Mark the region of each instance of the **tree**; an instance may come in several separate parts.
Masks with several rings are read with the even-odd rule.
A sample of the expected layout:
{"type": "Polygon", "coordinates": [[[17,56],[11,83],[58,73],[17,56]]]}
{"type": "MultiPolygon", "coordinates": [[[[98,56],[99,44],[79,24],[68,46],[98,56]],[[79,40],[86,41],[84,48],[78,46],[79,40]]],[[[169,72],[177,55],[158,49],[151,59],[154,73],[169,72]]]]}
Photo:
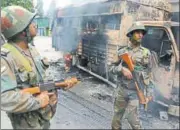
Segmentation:
{"type": "Polygon", "coordinates": [[[8,6],[15,5],[21,6],[27,9],[32,12],[36,11],[34,9],[32,0],[1,0],[1,8],[8,6]]]}

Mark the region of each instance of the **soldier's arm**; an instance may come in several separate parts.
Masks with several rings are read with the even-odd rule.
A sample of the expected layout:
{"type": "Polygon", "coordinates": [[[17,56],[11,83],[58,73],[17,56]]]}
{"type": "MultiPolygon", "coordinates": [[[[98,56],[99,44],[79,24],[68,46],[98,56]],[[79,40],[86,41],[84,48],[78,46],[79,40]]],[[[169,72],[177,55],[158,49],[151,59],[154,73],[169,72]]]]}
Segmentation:
{"type": "Polygon", "coordinates": [[[28,93],[22,93],[18,90],[16,89],[17,85],[16,78],[13,72],[12,68],[5,59],[1,58],[1,110],[3,110],[10,113],[21,113],[29,111],[32,111],[40,108],[41,107],[40,102],[41,101],[37,98],[28,93]]]}
{"type": "Polygon", "coordinates": [[[110,72],[114,74],[120,74],[122,69],[122,64],[120,63],[112,63],[110,67],[110,72]]]}
{"type": "Polygon", "coordinates": [[[123,68],[121,60],[119,59],[119,55],[123,54],[126,50],[126,48],[122,47],[124,48],[120,48],[117,52],[117,53],[113,58],[113,62],[110,66],[110,72],[114,74],[121,74],[122,68],[123,68]]]}

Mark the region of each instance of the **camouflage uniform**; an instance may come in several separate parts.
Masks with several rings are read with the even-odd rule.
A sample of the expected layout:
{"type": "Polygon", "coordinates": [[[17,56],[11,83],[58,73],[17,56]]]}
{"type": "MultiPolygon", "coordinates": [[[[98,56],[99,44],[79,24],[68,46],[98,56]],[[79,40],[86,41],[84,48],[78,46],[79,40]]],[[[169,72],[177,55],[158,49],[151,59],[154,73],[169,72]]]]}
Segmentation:
{"type": "MultiPolygon", "coordinates": [[[[134,82],[133,80],[129,80],[124,77],[121,72],[121,69],[124,65],[124,67],[128,68],[126,64],[122,61],[118,61],[117,63],[112,64],[110,71],[115,74],[117,74],[120,82],[118,83],[118,87],[116,92],[114,106],[114,116],[112,122],[112,129],[122,129],[122,123],[124,120],[127,121],[131,128],[136,129],[140,129],[142,128],[138,115],[138,107],[139,103],[136,91],[134,82]]],[[[150,51],[147,49],[141,46],[139,46],[135,48],[132,48],[129,44],[129,46],[122,48],[118,50],[118,55],[120,55],[126,52],[128,52],[132,57],[133,61],[135,61],[135,70],[134,70],[144,88],[145,95],[148,97],[153,95],[153,86],[151,78],[151,74],[150,55],[150,51]]]]}
{"type": "MultiPolygon", "coordinates": [[[[57,99],[57,91],[53,91],[54,95],[50,99],[49,104],[45,108],[41,108],[40,102],[36,96],[28,93],[24,94],[20,92],[21,89],[33,86],[48,79],[45,74],[45,70],[49,67],[48,62],[41,58],[39,54],[34,47],[30,44],[28,44],[29,48],[26,52],[23,50],[14,43],[5,43],[1,48],[1,110],[6,111],[11,121],[12,125],[14,129],[44,129],[44,128],[48,129],[50,125],[49,121],[53,116],[55,112],[57,104],[53,104],[53,101],[57,99]]],[[[12,5],[11,9],[20,15],[26,14],[26,10],[23,12],[21,7],[13,6],[12,5]]],[[[7,24],[3,26],[12,29],[13,24],[8,21],[8,18],[4,18],[2,24],[7,24]]],[[[9,34],[7,29],[3,28],[4,29],[4,33],[7,39],[16,34],[14,30],[9,34]]],[[[18,30],[22,27],[20,27],[17,29],[20,33],[23,30],[18,30]]],[[[32,18],[35,16],[31,17],[30,16],[27,18],[32,18]]],[[[22,24],[23,21],[18,21],[22,24]]],[[[7,7],[5,10],[9,11],[7,7]]],[[[24,24],[21,26],[28,26],[24,24]]],[[[19,24],[18,22],[15,23],[19,24]]]]}

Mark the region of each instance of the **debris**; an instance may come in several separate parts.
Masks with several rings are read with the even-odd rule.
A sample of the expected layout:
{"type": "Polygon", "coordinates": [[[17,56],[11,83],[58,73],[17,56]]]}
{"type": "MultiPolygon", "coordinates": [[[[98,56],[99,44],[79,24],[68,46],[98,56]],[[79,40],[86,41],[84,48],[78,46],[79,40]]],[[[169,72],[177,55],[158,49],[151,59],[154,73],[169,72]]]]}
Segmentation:
{"type": "Polygon", "coordinates": [[[159,112],[160,116],[160,120],[168,120],[168,115],[166,111],[161,111],[159,112]]]}
{"type": "Polygon", "coordinates": [[[179,106],[170,105],[168,109],[168,114],[175,116],[177,116],[178,118],[179,114],[179,106]]]}
{"type": "Polygon", "coordinates": [[[92,93],[92,97],[96,98],[100,100],[104,100],[108,102],[112,102],[113,101],[112,96],[108,95],[106,95],[98,93],[94,93],[93,95],[92,93]]]}

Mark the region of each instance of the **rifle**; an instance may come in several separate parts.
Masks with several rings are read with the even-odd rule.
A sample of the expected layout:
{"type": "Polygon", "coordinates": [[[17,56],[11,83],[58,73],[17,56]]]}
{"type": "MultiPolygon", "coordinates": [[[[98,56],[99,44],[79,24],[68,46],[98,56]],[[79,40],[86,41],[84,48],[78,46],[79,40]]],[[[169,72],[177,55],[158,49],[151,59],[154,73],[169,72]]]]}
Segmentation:
{"type": "MultiPolygon", "coordinates": [[[[121,55],[120,54],[120,59],[121,57],[123,61],[127,64],[129,69],[131,72],[132,73],[135,84],[136,89],[137,93],[137,95],[139,99],[140,104],[145,104],[146,100],[145,96],[144,95],[144,94],[140,88],[141,87],[142,88],[140,83],[138,79],[137,81],[137,77],[134,71],[134,65],[132,61],[132,60],[128,54],[129,53],[125,53],[121,55]]],[[[146,105],[145,106],[146,108],[146,105]]]]}
{"type": "Polygon", "coordinates": [[[51,81],[43,83],[39,83],[39,84],[35,86],[30,88],[26,88],[21,90],[22,93],[27,93],[27,92],[32,94],[36,94],[46,91],[50,91],[56,89],[61,89],[67,87],[70,82],[72,85],[78,84],[77,83],[79,82],[77,78],[75,77],[73,78],[72,78],[64,80],[54,81],[56,82],[52,81],[51,81]]]}

